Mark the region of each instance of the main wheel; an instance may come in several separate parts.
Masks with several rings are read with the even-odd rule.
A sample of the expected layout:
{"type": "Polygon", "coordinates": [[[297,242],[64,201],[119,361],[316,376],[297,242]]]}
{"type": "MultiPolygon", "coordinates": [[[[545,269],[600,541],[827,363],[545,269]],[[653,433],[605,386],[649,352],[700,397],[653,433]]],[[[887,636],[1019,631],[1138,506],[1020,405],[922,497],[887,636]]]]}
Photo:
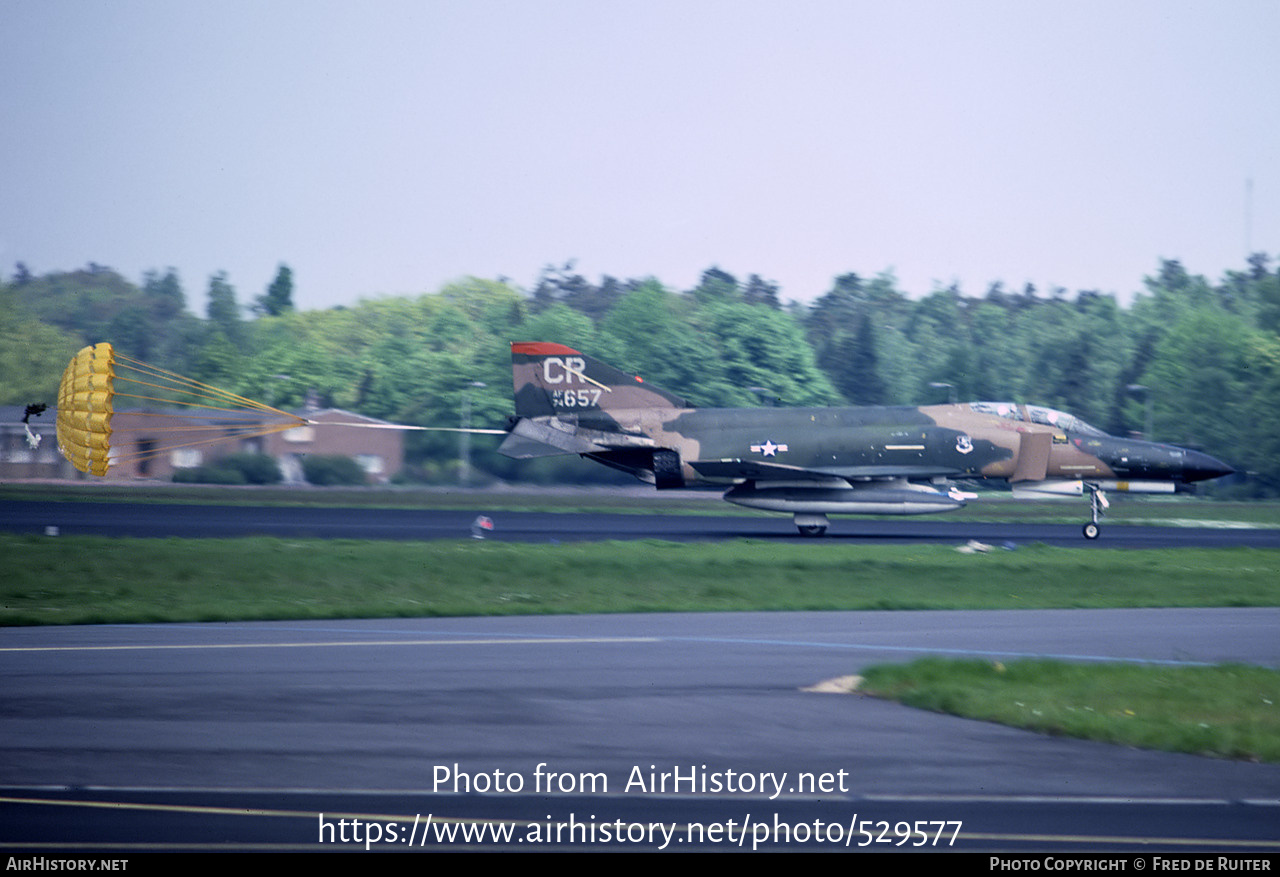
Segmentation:
{"type": "Polygon", "coordinates": [[[825,534],[827,527],[818,525],[802,525],[797,527],[801,535],[809,537],[818,537],[825,534]]]}
{"type": "Polygon", "coordinates": [[[1094,540],[1098,538],[1100,534],[1100,528],[1098,524],[1093,522],[1089,522],[1084,525],[1083,530],[1084,537],[1089,540],[1094,540]]]}

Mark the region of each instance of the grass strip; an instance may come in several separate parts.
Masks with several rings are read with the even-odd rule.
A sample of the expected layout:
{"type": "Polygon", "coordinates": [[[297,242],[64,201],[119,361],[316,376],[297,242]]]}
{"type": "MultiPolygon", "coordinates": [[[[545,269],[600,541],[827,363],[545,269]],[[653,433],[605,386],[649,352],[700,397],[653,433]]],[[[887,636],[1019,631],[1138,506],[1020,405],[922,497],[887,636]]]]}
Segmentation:
{"type": "Polygon", "coordinates": [[[535,545],[474,540],[411,542],[258,538],[182,540],[0,534],[0,625],[377,617],[454,616],[681,611],[1068,608],[1280,606],[1280,552],[1254,549],[1181,549],[1177,551],[1104,551],[1036,546],[967,556],[938,545],[888,546],[825,544],[786,544],[749,540],[710,544],[637,541],[535,545]]]}
{"type": "Polygon", "coordinates": [[[1209,667],[1175,667],[1146,664],[1081,664],[1032,659],[1004,662],[925,658],[906,664],[874,666],[865,670],[859,691],[920,708],[1052,734],[1165,751],[1269,762],[1280,762],[1280,671],[1232,663],[1209,667]]]}

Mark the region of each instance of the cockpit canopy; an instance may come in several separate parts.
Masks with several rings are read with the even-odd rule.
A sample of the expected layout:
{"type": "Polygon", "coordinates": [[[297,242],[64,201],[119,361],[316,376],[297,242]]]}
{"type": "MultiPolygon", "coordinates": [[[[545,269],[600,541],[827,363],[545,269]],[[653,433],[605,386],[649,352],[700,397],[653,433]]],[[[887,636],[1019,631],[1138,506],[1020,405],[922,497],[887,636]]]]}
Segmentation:
{"type": "Polygon", "coordinates": [[[1068,413],[1041,406],[1029,405],[1021,405],[1009,402],[974,402],[969,405],[975,412],[995,415],[1005,419],[1033,423],[1055,427],[1065,432],[1096,436],[1106,436],[1105,432],[1068,413]]]}

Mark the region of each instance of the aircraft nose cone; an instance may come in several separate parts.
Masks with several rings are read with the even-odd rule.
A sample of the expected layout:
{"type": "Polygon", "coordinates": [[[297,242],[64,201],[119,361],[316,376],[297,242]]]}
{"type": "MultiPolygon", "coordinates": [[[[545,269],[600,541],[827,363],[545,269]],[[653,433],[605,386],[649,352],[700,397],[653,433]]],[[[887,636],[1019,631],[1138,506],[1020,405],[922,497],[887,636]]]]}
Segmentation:
{"type": "Polygon", "coordinates": [[[1207,480],[1232,474],[1234,469],[1209,455],[1196,451],[1188,451],[1183,468],[1183,479],[1188,482],[1207,480]]]}

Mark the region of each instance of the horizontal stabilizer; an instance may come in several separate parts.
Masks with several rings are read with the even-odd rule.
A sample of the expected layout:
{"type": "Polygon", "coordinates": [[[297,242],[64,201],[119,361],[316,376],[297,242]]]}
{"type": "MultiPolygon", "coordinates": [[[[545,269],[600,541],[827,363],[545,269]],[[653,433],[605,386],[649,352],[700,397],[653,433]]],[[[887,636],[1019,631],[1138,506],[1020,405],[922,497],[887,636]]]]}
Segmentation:
{"type": "Polygon", "coordinates": [[[506,456],[518,459],[565,454],[585,454],[605,451],[609,447],[595,443],[572,432],[554,428],[546,422],[520,418],[498,450],[506,456]]]}
{"type": "Polygon", "coordinates": [[[572,453],[511,432],[498,448],[499,453],[513,459],[531,459],[550,456],[564,455],[572,453]]]}
{"type": "Polygon", "coordinates": [[[652,448],[655,444],[648,436],[583,428],[554,418],[520,418],[512,428],[508,437],[497,450],[506,456],[521,459],[561,454],[600,454],[621,449],[652,448]]]}

